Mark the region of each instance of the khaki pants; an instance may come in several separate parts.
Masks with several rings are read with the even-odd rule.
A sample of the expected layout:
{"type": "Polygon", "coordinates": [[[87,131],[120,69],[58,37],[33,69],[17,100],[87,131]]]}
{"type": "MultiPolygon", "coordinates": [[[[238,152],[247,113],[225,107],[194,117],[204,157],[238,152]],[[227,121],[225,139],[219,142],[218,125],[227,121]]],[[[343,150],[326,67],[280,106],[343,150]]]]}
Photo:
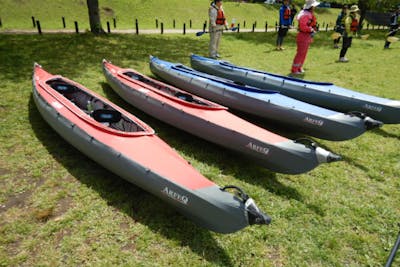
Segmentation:
{"type": "Polygon", "coordinates": [[[224,30],[225,26],[223,25],[218,25],[215,27],[209,26],[210,37],[209,50],[209,55],[211,58],[215,58],[216,57],[218,53],[219,45],[223,30],[224,30]]]}

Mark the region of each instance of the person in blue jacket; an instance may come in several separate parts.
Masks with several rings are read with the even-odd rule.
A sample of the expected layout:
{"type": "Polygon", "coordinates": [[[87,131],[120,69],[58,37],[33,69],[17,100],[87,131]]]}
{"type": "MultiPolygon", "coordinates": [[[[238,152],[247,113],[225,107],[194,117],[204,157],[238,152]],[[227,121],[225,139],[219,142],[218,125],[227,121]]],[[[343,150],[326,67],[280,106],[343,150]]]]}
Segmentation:
{"type": "Polygon", "coordinates": [[[282,6],[280,7],[279,14],[280,19],[279,20],[279,27],[278,34],[276,42],[277,48],[275,49],[280,51],[285,49],[282,46],[284,37],[286,36],[289,29],[292,25],[292,21],[291,10],[289,4],[289,0],[283,0],[282,6]]]}
{"type": "Polygon", "coordinates": [[[342,8],[342,9],[337,18],[335,28],[335,32],[340,33],[340,37],[339,35],[333,42],[334,42],[334,48],[339,48],[339,43],[342,35],[343,35],[345,28],[344,22],[347,15],[348,10],[348,6],[346,5],[345,4],[342,8]]]}
{"type": "MultiPolygon", "coordinates": [[[[390,30],[387,36],[387,37],[395,35],[399,29],[400,11],[400,5],[398,5],[397,8],[397,10],[391,15],[390,20],[390,30]]],[[[386,49],[388,49],[390,45],[390,42],[386,40],[384,47],[386,49]]]]}

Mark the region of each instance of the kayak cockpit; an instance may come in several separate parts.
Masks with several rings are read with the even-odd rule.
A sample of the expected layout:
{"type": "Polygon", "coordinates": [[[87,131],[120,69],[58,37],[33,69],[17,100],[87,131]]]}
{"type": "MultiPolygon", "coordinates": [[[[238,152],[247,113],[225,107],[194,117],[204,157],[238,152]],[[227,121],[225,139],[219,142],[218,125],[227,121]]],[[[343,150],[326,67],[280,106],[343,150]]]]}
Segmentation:
{"type": "Polygon", "coordinates": [[[216,82],[220,84],[226,85],[236,89],[245,91],[254,92],[265,94],[279,94],[279,92],[274,90],[260,89],[255,87],[249,86],[241,82],[229,80],[208,74],[197,71],[181,64],[171,65],[171,69],[191,75],[195,76],[196,77],[205,78],[211,81],[216,82]]]}
{"type": "Polygon", "coordinates": [[[120,112],[105,102],[83,90],[77,86],[62,79],[58,78],[49,80],[45,83],[48,85],[72,103],[77,107],[96,121],[100,123],[104,126],[111,129],[123,132],[130,133],[144,132],[146,131],[143,127],[120,112]]]}
{"type": "Polygon", "coordinates": [[[203,106],[208,107],[219,107],[211,102],[205,101],[191,94],[177,90],[176,89],[162,84],[147,78],[137,73],[131,71],[127,71],[122,74],[134,80],[137,80],[161,92],[168,95],[181,100],[185,102],[203,106]]]}

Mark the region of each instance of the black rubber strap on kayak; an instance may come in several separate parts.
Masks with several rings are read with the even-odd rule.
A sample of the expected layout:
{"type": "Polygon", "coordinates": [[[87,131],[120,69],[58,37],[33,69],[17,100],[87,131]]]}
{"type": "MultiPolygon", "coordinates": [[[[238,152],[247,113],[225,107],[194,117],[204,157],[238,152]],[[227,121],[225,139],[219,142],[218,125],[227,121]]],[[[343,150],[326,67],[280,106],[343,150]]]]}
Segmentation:
{"type": "Polygon", "coordinates": [[[359,118],[364,119],[366,118],[366,114],[362,112],[356,111],[351,111],[346,114],[348,114],[352,116],[355,116],[359,118]]]}
{"type": "Polygon", "coordinates": [[[295,143],[299,143],[305,145],[305,146],[315,150],[317,148],[317,144],[312,140],[307,138],[301,138],[294,140],[295,143]]]}
{"type": "Polygon", "coordinates": [[[226,191],[228,189],[236,189],[237,191],[237,196],[238,196],[244,201],[242,202],[246,202],[249,198],[249,197],[240,187],[232,185],[228,185],[221,188],[222,191],[226,191]]]}

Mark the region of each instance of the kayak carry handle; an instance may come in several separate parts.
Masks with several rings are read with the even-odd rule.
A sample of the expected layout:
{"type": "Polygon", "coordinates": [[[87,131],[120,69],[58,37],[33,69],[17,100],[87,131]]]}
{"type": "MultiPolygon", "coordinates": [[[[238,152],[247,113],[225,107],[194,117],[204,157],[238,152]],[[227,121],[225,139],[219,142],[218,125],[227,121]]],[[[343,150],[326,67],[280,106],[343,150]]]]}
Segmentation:
{"type": "Polygon", "coordinates": [[[249,198],[249,197],[240,187],[232,185],[228,185],[221,188],[222,191],[226,191],[226,189],[236,189],[235,195],[241,198],[244,204],[249,198]]]}
{"type": "Polygon", "coordinates": [[[296,143],[303,144],[305,146],[311,149],[315,150],[317,148],[317,144],[312,140],[307,138],[300,138],[293,141],[296,143]]]}
{"type": "Polygon", "coordinates": [[[296,143],[303,144],[304,146],[309,148],[315,151],[317,158],[319,163],[329,163],[338,161],[343,160],[341,156],[324,149],[318,146],[317,143],[307,138],[300,138],[293,141],[296,143]]]}
{"type": "Polygon", "coordinates": [[[363,119],[367,117],[365,113],[358,111],[351,111],[346,114],[348,114],[352,116],[355,116],[360,118],[363,119]]]}
{"type": "Polygon", "coordinates": [[[367,116],[365,113],[357,111],[351,111],[347,113],[348,115],[353,116],[359,117],[359,118],[364,120],[366,129],[369,130],[381,127],[383,124],[383,122],[374,119],[367,116]]]}
{"type": "Polygon", "coordinates": [[[222,191],[226,191],[228,189],[235,189],[236,191],[236,196],[240,197],[245,205],[245,209],[247,212],[249,225],[258,224],[265,224],[267,225],[271,223],[271,217],[260,210],[252,198],[251,198],[239,187],[233,185],[229,185],[222,188],[221,189],[222,191]]]}

